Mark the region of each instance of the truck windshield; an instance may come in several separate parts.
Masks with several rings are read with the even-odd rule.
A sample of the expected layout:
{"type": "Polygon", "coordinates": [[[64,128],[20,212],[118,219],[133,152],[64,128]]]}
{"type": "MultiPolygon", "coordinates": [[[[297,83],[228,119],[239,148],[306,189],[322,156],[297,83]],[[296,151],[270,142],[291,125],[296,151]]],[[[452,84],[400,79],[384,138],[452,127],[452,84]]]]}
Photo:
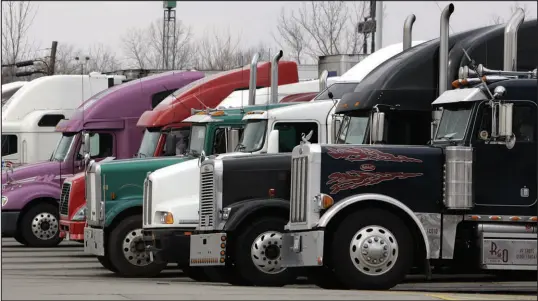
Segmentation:
{"type": "Polygon", "coordinates": [[[139,150],[137,154],[137,157],[141,158],[146,157],[153,157],[158,143],[161,132],[159,131],[150,131],[146,129],[143,136],[141,144],[139,150]]]}
{"type": "Polygon", "coordinates": [[[238,145],[238,150],[242,152],[254,152],[259,150],[263,147],[267,124],[267,120],[250,120],[246,123],[244,131],[239,144],[238,145]]]}
{"type": "Polygon", "coordinates": [[[461,140],[464,138],[467,127],[471,114],[471,108],[472,104],[469,104],[463,107],[460,105],[457,107],[450,107],[444,108],[436,136],[435,140],[461,140]]]}
{"type": "Polygon", "coordinates": [[[189,148],[188,153],[196,156],[200,154],[204,148],[205,137],[206,135],[206,126],[204,125],[193,125],[191,129],[189,148]]]}
{"type": "Polygon", "coordinates": [[[51,157],[51,161],[63,161],[66,157],[68,154],[69,150],[71,146],[75,140],[76,135],[74,134],[68,135],[64,134],[60,140],[58,144],[51,157]]]}
{"type": "Polygon", "coordinates": [[[368,126],[369,118],[365,116],[361,117],[345,116],[342,121],[342,124],[340,128],[340,132],[337,139],[337,144],[363,144],[366,135],[366,131],[368,126]]]}

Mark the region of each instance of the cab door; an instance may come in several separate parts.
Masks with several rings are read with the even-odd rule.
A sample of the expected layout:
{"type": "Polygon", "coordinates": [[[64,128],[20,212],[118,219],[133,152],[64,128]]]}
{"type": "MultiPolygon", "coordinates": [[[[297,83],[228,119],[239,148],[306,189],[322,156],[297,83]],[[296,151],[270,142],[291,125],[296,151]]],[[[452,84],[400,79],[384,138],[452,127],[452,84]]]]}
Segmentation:
{"type": "Polygon", "coordinates": [[[472,143],[475,153],[473,169],[474,169],[473,179],[475,191],[475,198],[476,210],[484,214],[507,215],[516,214],[525,215],[530,207],[536,205],[537,195],[537,170],[536,120],[537,108],[535,103],[528,101],[516,101],[513,107],[513,130],[516,140],[514,147],[510,150],[504,144],[493,144],[487,143],[491,128],[491,109],[484,103],[479,106],[472,139],[472,143]]]}

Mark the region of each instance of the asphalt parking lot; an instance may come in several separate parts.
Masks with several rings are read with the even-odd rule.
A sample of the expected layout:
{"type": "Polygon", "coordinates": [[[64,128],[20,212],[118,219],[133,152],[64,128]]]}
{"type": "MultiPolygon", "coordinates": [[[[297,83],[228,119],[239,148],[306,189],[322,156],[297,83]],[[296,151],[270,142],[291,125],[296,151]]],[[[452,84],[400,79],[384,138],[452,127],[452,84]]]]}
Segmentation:
{"type": "Polygon", "coordinates": [[[324,290],[308,284],[297,284],[282,288],[236,287],[224,284],[197,283],[183,276],[180,270],[171,268],[165,271],[160,278],[136,279],[125,279],[114,276],[111,272],[102,268],[95,258],[84,254],[82,245],[74,242],[64,242],[56,248],[46,249],[26,248],[9,238],[2,238],[2,300],[206,300],[210,299],[219,300],[355,300],[536,300],[537,281],[515,282],[496,282],[472,279],[437,279],[427,282],[411,278],[391,291],[384,292],[376,291],[350,291],[324,290]]]}

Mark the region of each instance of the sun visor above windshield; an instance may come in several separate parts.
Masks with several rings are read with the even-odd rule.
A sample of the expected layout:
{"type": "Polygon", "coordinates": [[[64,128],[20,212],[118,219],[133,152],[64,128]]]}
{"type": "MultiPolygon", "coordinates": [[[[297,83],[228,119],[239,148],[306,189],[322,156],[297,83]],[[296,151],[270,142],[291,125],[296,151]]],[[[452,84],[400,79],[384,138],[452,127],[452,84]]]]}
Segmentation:
{"type": "Polygon", "coordinates": [[[484,100],[487,100],[488,98],[481,89],[477,88],[467,88],[465,89],[449,90],[445,92],[436,99],[431,105],[440,105],[449,103],[462,102],[472,102],[484,100]]]}
{"type": "Polygon", "coordinates": [[[84,124],[84,128],[90,130],[106,129],[107,130],[116,130],[123,129],[124,127],[124,120],[119,119],[111,119],[109,120],[94,120],[86,121],[84,124]]]}

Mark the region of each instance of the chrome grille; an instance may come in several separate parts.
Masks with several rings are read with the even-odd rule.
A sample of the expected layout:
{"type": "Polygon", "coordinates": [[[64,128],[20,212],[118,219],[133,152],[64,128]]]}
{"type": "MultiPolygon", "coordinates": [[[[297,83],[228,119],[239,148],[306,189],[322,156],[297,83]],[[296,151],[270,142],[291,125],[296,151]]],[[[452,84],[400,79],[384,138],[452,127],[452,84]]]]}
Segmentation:
{"type": "Polygon", "coordinates": [[[200,227],[214,227],[215,205],[215,193],[214,176],[214,172],[212,168],[208,171],[202,171],[200,174],[200,208],[199,212],[200,218],[200,227]]]}
{"type": "Polygon", "coordinates": [[[68,215],[68,207],[69,195],[71,187],[71,185],[70,183],[66,183],[64,182],[62,186],[62,189],[60,198],[59,211],[61,215],[68,215]]]}
{"type": "Polygon", "coordinates": [[[152,222],[152,181],[148,179],[145,182],[145,191],[143,208],[144,220],[145,224],[151,224],[152,222]]]}
{"type": "Polygon", "coordinates": [[[292,178],[290,198],[290,223],[301,223],[306,222],[307,210],[307,201],[308,183],[307,179],[308,173],[308,159],[307,155],[302,157],[292,158],[292,178]]]}

